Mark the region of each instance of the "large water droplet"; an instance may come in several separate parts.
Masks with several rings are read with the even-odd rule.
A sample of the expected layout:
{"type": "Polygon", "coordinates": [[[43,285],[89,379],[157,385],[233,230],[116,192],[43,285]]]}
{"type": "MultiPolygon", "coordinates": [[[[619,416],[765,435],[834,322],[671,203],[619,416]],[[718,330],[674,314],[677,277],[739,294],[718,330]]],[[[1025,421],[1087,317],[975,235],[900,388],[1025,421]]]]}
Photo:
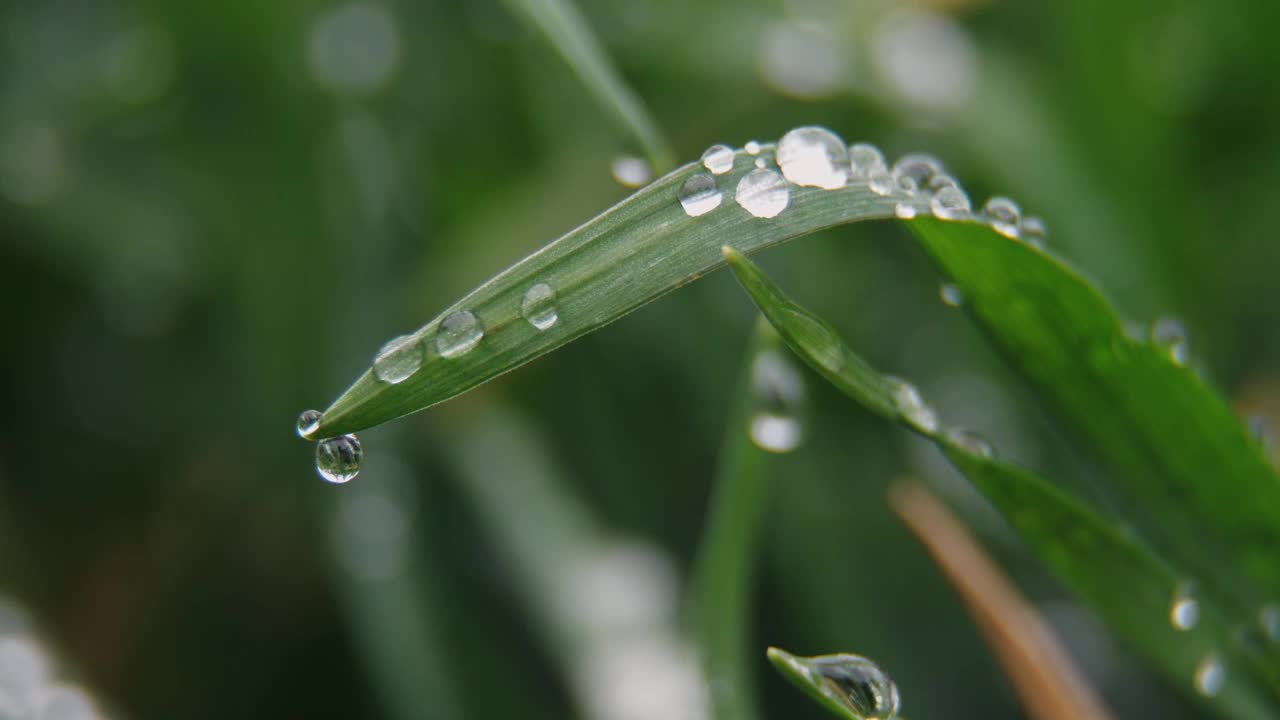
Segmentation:
{"type": "Polygon", "coordinates": [[[705,173],[698,173],[689,177],[680,187],[678,191],[678,198],[686,214],[692,217],[696,217],[705,214],[718,207],[722,201],[722,195],[717,186],[713,176],[705,173]]]}
{"type": "Polygon", "coordinates": [[[940,285],[939,290],[939,296],[943,303],[951,307],[960,307],[964,301],[963,291],[957,285],[948,283],[940,285]]]}
{"type": "Polygon", "coordinates": [[[534,327],[539,330],[547,330],[558,322],[558,312],[555,302],[557,297],[554,289],[544,281],[533,285],[527,290],[522,300],[521,309],[522,316],[534,327]]]}
{"type": "Polygon", "coordinates": [[[983,213],[993,229],[1009,238],[1018,238],[1021,212],[1017,204],[1007,197],[998,196],[990,198],[984,206],[983,213]]]}
{"type": "Polygon", "coordinates": [[[615,180],[622,186],[632,188],[639,187],[648,182],[653,176],[649,165],[644,159],[632,156],[620,156],[611,162],[611,173],[615,180]]]}
{"type": "Polygon", "coordinates": [[[967,194],[956,185],[940,187],[930,199],[930,208],[933,215],[941,220],[958,220],[967,219],[971,213],[971,205],[967,194]]]}
{"type": "Polygon", "coordinates": [[[1197,691],[1207,697],[1214,697],[1220,693],[1226,683],[1226,668],[1221,658],[1216,654],[1211,654],[1201,659],[1194,672],[1194,683],[1197,691]]]}
{"type": "Polygon", "coordinates": [[[938,421],[936,413],[923,399],[916,387],[903,379],[892,376],[885,376],[885,382],[892,396],[897,410],[904,420],[921,432],[931,434],[937,431],[938,421]]]}
{"type": "Polygon", "coordinates": [[[1185,366],[1190,358],[1190,350],[1187,331],[1181,321],[1173,317],[1160,318],[1153,326],[1151,333],[1152,341],[1167,351],[1172,362],[1179,366],[1185,366]]]}
{"type": "Polygon", "coordinates": [[[312,435],[316,432],[320,423],[322,416],[320,411],[312,409],[302,411],[296,422],[296,431],[299,437],[306,439],[312,439],[312,435]]]}
{"type": "Polygon", "coordinates": [[[408,378],[420,368],[423,358],[423,349],[420,344],[420,340],[416,335],[410,334],[397,337],[384,344],[378,352],[373,362],[373,371],[376,379],[389,384],[397,384],[408,378]]]}
{"type": "Polygon", "coordinates": [[[778,172],[764,169],[755,169],[743,177],[738,183],[735,194],[735,201],[756,218],[773,218],[785,210],[789,202],[789,188],[785,179],[778,172]]]}
{"type": "Polygon", "coordinates": [[[986,459],[994,458],[994,447],[980,435],[972,431],[958,428],[947,430],[946,437],[951,444],[972,455],[986,459]]]}
{"type": "Polygon", "coordinates": [[[780,657],[796,672],[804,677],[824,696],[860,720],[890,720],[897,715],[901,703],[898,688],[891,678],[874,662],[864,657],[845,653],[812,657],[796,657],[771,648],[771,657],[780,657]]]}
{"type": "Polygon", "coordinates": [[[898,187],[910,193],[922,188],[927,188],[931,180],[937,175],[942,174],[942,167],[939,161],[931,156],[920,154],[908,154],[899,159],[892,168],[892,175],[898,187]]]}
{"type": "Polygon", "coordinates": [[[363,457],[363,448],[355,434],[348,434],[322,440],[316,446],[316,467],[319,474],[328,482],[338,484],[349,482],[358,475],[363,457]]]}
{"type": "Polygon", "coordinates": [[[770,452],[783,453],[792,451],[799,446],[803,438],[803,429],[798,416],[798,409],[804,398],[803,380],[791,361],[784,355],[772,349],[758,353],[752,363],[751,374],[753,409],[749,429],[750,437],[756,445],[770,452]]]}
{"type": "Polygon", "coordinates": [[[778,143],[776,153],[778,165],[786,179],[801,186],[835,189],[843,188],[848,180],[849,162],[848,151],[844,141],[831,131],[818,126],[807,126],[794,129],[785,134],[778,143]]]}
{"type": "Polygon", "coordinates": [[[1169,615],[1170,624],[1178,631],[1188,631],[1195,627],[1199,618],[1199,603],[1192,593],[1191,584],[1183,582],[1178,584],[1174,591],[1170,604],[1169,615]]]}
{"type": "Polygon", "coordinates": [[[715,175],[722,175],[732,170],[737,155],[732,148],[722,144],[717,144],[708,148],[701,157],[704,167],[715,175]]]}
{"type": "Polygon", "coordinates": [[[435,342],[438,354],[445,358],[456,358],[468,352],[477,346],[484,335],[484,331],[476,317],[473,313],[467,310],[460,310],[449,314],[440,322],[436,335],[435,342]]]}

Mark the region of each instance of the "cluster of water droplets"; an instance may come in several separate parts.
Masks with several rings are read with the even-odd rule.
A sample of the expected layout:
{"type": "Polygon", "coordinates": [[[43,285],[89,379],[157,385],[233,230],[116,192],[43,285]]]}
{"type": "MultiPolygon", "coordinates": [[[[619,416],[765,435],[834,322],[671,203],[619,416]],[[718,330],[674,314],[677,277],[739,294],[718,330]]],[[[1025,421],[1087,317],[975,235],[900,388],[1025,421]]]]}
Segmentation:
{"type": "MultiPolygon", "coordinates": [[[[1280,644],[1280,604],[1265,604],[1257,612],[1256,625],[1252,623],[1236,627],[1232,634],[1233,642],[1257,652],[1263,646],[1280,644]]],[[[1176,633],[1188,633],[1200,626],[1203,611],[1193,583],[1188,580],[1181,580],[1175,584],[1170,598],[1168,614],[1169,624],[1176,633]]],[[[1211,698],[1220,694],[1225,686],[1229,676],[1227,664],[1222,654],[1216,650],[1210,650],[1195,664],[1191,678],[1194,689],[1203,696],[1211,698]]]]}
{"type": "Polygon", "coordinates": [[[861,720],[891,720],[896,717],[901,705],[899,690],[891,677],[872,661],[862,656],[846,653],[807,657],[799,657],[773,650],[772,654],[780,656],[791,669],[802,676],[826,698],[861,720]]]}

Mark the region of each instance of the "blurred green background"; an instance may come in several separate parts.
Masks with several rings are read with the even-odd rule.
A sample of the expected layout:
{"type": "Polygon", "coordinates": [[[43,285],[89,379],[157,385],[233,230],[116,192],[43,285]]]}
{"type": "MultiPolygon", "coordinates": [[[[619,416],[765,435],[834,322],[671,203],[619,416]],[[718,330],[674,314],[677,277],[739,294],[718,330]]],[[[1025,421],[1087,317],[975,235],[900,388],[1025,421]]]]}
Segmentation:
{"type": "MultiPolygon", "coordinates": [[[[319,2],[43,0],[0,7],[0,259],[8,327],[0,377],[0,594],[29,618],[0,624],[58,657],[57,677],[79,684],[111,718],[701,718],[673,636],[753,312],[727,273],[718,273],[456,401],[364,434],[367,470],[347,487],[322,483],[291,426],[300,409],[325,406],[366,366],[382,340],[417,327],[478,282],[625,196],[609,168],[631,148],[555,51],[500,0],[319,2]]],[[[1244,414],[1280,412],[1276,207],[1280,207],[1279,5],[1271,0],[1011,2],[832,0],[584,0],[581,11],[685,161],[715,142],[774,140],[793,125],[820,124],[893,155],[924,150],[942,158],[975,200],[1006,193],[1048,222],[1050,247],[1094,278],[1135,324],[1180,316],[1204,373],[1244,414]]],[[[1058,629],[1120,716],[1199,717],[1179,689],[1153,679],[1023,553],[1007,530],[931,448],[872,418],[810,376],[806,444],[779,461],[760,551],[753,662],[768,718],[818,717],[822,711],[778,680],[763,660],[767,643],[806,654],[852,650],[875,658],[897,679],[911,718],[1020,717],[1015,699],[954,595],[885,506],[886,484],[906,474],[923,478],[956,507],[1058,629]]],[[[917,382],[944,416],[983,432],[1001,451],[1104,505],[1106,479],[1079,457],[958,312],[938,302],[936,272],[900,228],[887,224],[839,229],[766,254],[765,267],[880,366],[917,382]]]]}

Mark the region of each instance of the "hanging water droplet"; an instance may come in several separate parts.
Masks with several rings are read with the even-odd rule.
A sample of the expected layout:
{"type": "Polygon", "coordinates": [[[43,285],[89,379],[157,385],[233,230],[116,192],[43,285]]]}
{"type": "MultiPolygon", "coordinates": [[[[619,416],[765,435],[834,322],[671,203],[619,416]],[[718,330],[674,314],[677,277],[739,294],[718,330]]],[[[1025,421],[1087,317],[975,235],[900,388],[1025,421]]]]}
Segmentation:
{"type": "Polygon", "coordinates": [[[1047,229],[1042,219],[1036,216],[1027,216],[1022,219],[1020,229],[1020,237],[1029,245],[1038,249],[1043,249],[1045,238],[1047,233],[1047,229]]]}
{"type": "Polygon", "coordinates": [[[732,170],[736,159],[736,154],[731,147],[721,144],[717,144],[710,147],[702,154],[701,159],[705,168],[716,175],[722,175],[732,170]]]}
{"type": "Polygon", "coordinates": [[[776,152],[778,164],[784,176],[791,182],[801,186],[828,189],[839,189],[845,186],[848,178],[849,162],[848,150],[843,140],[830,130],[816,126],[805,126],[788,131],[779,141],[776,152]]]}
{"type": "Polygon", "coordinates": [[[745,144],[744,148],[749,155],[757,155],[761,150],[762,146],[758,141],[752,140],[745,144]]]}
{"type": "Polygon", "coordinates": [[[1198,692],[1207,697],[1214,697],[1220,693],[1226,683],[1226,668],[1220,657],[1216,654],[1211,654],[1201,659],[1194,672],[1194,683],[1198,692]]]}
{"type": "Polygon", "coordinates": [[[1172,362],[1179,366],[1185,366],[1190,358],[1190,350],[1187,332],[1185,326],[1175,317],[1165,317],[1158,320],[1152,327],[1151,336],[1153,342],[1167,351],[1172,362]]]}
{"type": "Polygon", "coordinates": [[[484,336],[484,331],[475,315],[467,310],[460,310],[449,314],[440,322],[435,339],[436,348],[440,356],[451,359],[467,353],[478,345],[484,336]]]}
{"type": "Polygon", "coordinates": [[[809,657],[797,657],[771,647],[768,654],[775,663],[784,662],[792,672],[804,678],[826,698],[860,720],[891,720],[897,716],[901,703],[898,688],[891,678],[874,662],[864,657],[846,653],[809,657]]]}
{"type": "Polygon", "coordinates": [[[1001,234],[1014,239],[1019,237],[1020,216],[1021,212],[1016,203],[1007,197],[997,196],[989,199],[983,208],[983,212],[991,227],[1001,234]]]}
{"type": "Polygon", "coordinates": [[[553,288],[545,282],[533,284],[526,292],[521,303],[521,314],[532,326],[539,330],[547,330],[558,322],[558,312],[555,302],[557,297],[553,288]]]}
{"type": "Polygon", "coordinates": [[[939,286],[939,295],[943,303],[950,307],[959,307],[963,305],[964,299],[962,290],[955,284],[946,283],[939,286]]]}
{"type": "Polygon", "coordinates": [[[1280,605],[1269,604],[1263,606],[1259,611],[1258,620],[1264,636],[1270,641],[1280,643],[1280,605]]]}
{"type": "Polygon", "coordinates": [[[312,435],[316,432],[322,418],[322,414],[319,410],[310,409],[302,411],[299,416],[296,422],[296,431],[299,437],[305,439],[312,439],[312,435]]]}
{"type": "Polygon", "coordinates": [[[932,434],[936,432],[938,427],[938,420],[935,412],[923,399],[916,387],[903,379],[892,376],[885,376],[885,383],[892,396],[899,415],[907,422],[918,430],[927,434],[932,434]]]}
{"type": "Polygon", "coordinates": [[[994,458],[994,447],[980,435],[972,431],[959,428],[952,428],[946,432],[946,438],[949,443],[972,455],[986,459],[994,458]]]}
{"type": "Polygon", "coordinates": [[[894,165],[891,173],[897,186],[908,193],[915,193],[918,189],[928,187],[929,183],[934,177],[942,172],[941,164],[933,157],[922,154],[908,154],[899,159],[894,165]]]}
{"type": "Polygon", "coordinates": [[[762,218],[773,218],[785,210],[789,202],[789,188],[783,176],[774,170],[757,169],[750,172],[739,181],[734,195],[737,203],[755,217],[762,218]]]}
{"type": "Polygon", "coordinates": [[[1199,618],[1199,604],[1192,592],[1192,587],[1190,583],[1182,582],[1175,589],[1170,603],[1169,616],[1170,623],[1176,630],[1185,631],[1190,630],[1196,626],[1199,618]]]}
{"type": "Polygon", "coordinates": [[[913,204],[903,201],[905,202],[898,202],[895,206],[895,216],[900,219],[907,220],[913,219],[918,214],[918,210],[913,204]]]}
{"type": "Polygon", "coordinates": [[[652,175],[650,166],[644,159],[632,156],[620,156],[611,162],[611,173],[616,182],[625,187],[633,188],[642,186],[650,180],[652,175]]]}
{"type": "Polygon", "coordinates": [[[363,457],[363,448],[355,434],[348,434],[322,440],[317,445],[315,453],[317,471],[328,482],[338,484],[349,482],[358,475],[363,457]]]}
{"type": "Polygon", "coordinates": [[[678,198],[686,214],[692,217],[697,217],[707,213],[718,207],[722,201],[722,195],[717,186],[713,176],[705,173],[698,173],[689,177],[680,187],[678,191],[678,198]]]}
{"type": "Polygon", "coordinates": [[[418,370],[422,364],[423,352],[419,337],[413,334],[398,336],[382,346],[377,353],[373,362],[373,371],[376,378],[384,383],[397,384],[405,380],[418,370]]]}
{"type": "Polygon", "coordinates": [[[930,200],[930,208],[933,215],[941,220],[960,220],[967,219],[971,213],[970,201],[966,193],[957,186],[953,185],[943,187],[937,190],[930,200]]]}
{"type": "Polygon", "coordinates": [[[804,399],[804,387],[802,378],[789,358],[776,350],[769,349],[759,352],[753,361],[751,371],[752,398],[753,406],[748,433],[755,444],[766,451],[784,453],[795,450],[803,440],[803,429],[798,416],[798,410],[804,399]]]}

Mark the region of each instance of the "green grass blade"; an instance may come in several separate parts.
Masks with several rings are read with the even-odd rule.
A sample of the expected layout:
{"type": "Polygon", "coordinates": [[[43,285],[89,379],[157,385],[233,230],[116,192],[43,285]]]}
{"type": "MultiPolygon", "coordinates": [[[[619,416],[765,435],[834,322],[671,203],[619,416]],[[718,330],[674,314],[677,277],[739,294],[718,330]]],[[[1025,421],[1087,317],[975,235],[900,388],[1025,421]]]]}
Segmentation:
{"type": "MultiPolygon", "coordinates": [[[[710,693],[712,716],[715,720],[753,720],[759,717],[749,661],[757,656],[750,648],[750,619],[757,537],[770,492],[770,477],[773,454],[759,446],[752,435],[767,434],[769,430],[756,424],[762,419],[776,422],[782,434],[799,431],[798,403],[802,400],[803,382],[776,332],[762,318],[752,336],[738,385],[721,449],[716,481],[712,493],[706,530],[700,546],[692,583],[690,603],[692,633],[697,641],[710,693]]],[[[793,449],[797,437],[761,438],[776,451],[793,449]]]]}
{"type": "Polygon", "coordinates": [[[569,0],[507,0],[507,5],[517,14],[543,34],[551,45],[560,54],[620,130],[630,136],[643,149],[655,171],[664,172],[675,165],[674,153],[642,102],[624,81],[606,54],[577,7],[569,0]]]}
{"type": "Polygon", "coordinates": [[[816,371],[869,410],[903,424],[932,441],[1012,525],[1034,553],[1060,579],[1178,686],[1190,690],[1213,657],[1222,658],[1229,670],[1222,687],[1213,689],[1213,707],[1229,718],[1273,717],[1278,705],[1259,686],[1248,669],[1256,664],[1239,646],[1229,614],[1203,599],[1199,604],[1199,620],[1183,631],[1169,622],[1170,602],[1182,579],[1164,561],[1129,538],[1089,508],[1027,470],[993,459],[989,449],[968,435],[945,427],[915,392],[904,392],[901,382],[880,374],[855,355],[824,321],[791,300],[743,255],[726,247],[725,255],[738,280],[790,347],[816,371]]]}

